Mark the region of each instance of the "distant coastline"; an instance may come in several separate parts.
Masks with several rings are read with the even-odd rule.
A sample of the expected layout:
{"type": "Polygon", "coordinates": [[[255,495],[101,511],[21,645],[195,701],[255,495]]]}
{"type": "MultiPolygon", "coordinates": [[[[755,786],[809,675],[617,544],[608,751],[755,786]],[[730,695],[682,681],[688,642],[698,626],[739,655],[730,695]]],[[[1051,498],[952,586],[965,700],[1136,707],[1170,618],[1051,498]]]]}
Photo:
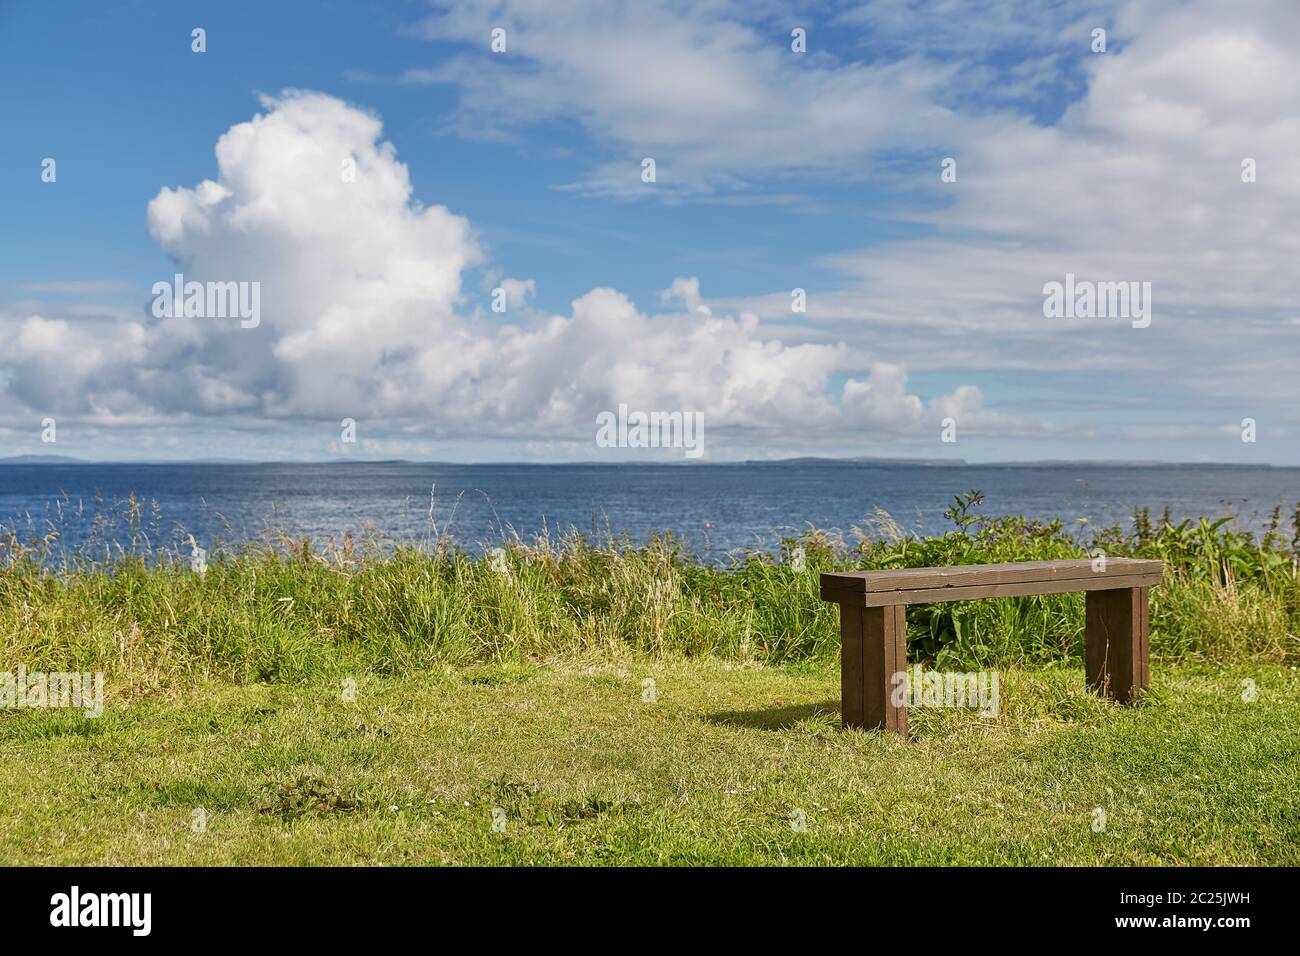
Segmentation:
{"type": "Polygon", "coordinates": [[[373,465],[382,464],[458,466],[511,466],[558,467],[671,465],[676,467],[721,466],[798,466],[811,464],[896,466],[949,468],[972,467],[1077,467],[1082,466],[1148,468],[1186,467],[1240,469],[1273,468],[1300,468],[1300,465],[1278,465],[1270,463],[1089,459],[1040,459],[1036,460],[971,462],[964,459],[947,459],[872,457],[834,457],[802,456],[786,458],[707,461],[658,460],[652,461],[603,461],[593,460],[550,462],[524,461],[481,461],[469,462],[432,460],[339,458],[325,459],[249,459],[227,458],[98,460],[55,455],[20,455],[0,458],[0,465],[66,465],[99,466],[125,465],[142,466],[162,465],[171,466],[201,465],[240,466],[282,465],[373,465]]]}

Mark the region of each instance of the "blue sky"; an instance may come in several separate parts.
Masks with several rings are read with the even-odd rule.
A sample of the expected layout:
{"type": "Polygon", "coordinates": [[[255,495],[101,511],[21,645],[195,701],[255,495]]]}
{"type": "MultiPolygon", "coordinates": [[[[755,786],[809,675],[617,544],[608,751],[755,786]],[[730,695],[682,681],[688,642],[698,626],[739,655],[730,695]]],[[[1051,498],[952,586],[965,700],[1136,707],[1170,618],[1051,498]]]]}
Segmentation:
{"type": "Polygon", "coordinates": [[[618,407],[703,412],[709,460],[806,454],[1029,459],[1153,459],[1299,463],[1295,336],[1300,329],[1295,280],[1297,18],[1289,3],[1247,3],[1230,19],[1209,2],[980,3],[904,0],[852,5],[493,3],[72,3],[55,23],[46,4],[0,0],[0,82],[5,90],[0,174],[0,454],[55,453],[87,458],[392,456],[456,460],[635,458],[658,450],[596,448],[594,415],[618,407]],[[179,270],[200,281],[259,281],[266,306],[258,328],[150,315],[151,287],[179,270]],[[1118,316],[1068,320],[1044,317],[1042,286],[1065,277],[1152,283],[1153,323],[1143,329],[1118,316]],[[362,158],[362,182],[339,192],[336,155],[362,158]],[[493,288],[516,287],[505,315],[491,311],[493,288]],[[342,417],[357,421],[358,444],[340,443],[342,417]],[[807,53],[791,51],[791,28],[807,30],[807,53]],[[940,162],[957,158],[957,182],[941,182],[940,162]],[[1242,182],[1242,158],[1258,160],[1259,180],[1242,182]],[[657,182],[640,181],[643,157],[656,159],[657,182]],[[807,290],[807,312],[790,311],[793,288],[807,290]],[[41,181],[43,158],[57,160],[57,181],[41,181]],[[191,51],[193,28],[206,30],[207,52],[191,51]],[[496,27],[506,30],[506,52],[488,49],[496,27]],[[1256,442],[1241,441],[1242,419],[1256,420],[1256,442]],[[45,420],[57,421],[57,442],[41,442],[45,420]],[[1092,50],[1095,28],[1107,30],[1107,50],[1092,50]]]}
{"type": "Polygon", "coordinates": [[[406,68],[418,69],[468,45],[416,39],[403,31],[427,12],[422,4],[326,3],[310,16],[289,5],[236,2],[216,4],[83,4],[84,15],[48,35],[48,9],[39,4],[6,3],[4,24],[6,78],[22,90],[25,77],[41,77],[36,95],[17,98],[7,113],[14,133],[0,172],[15,188],[5,196],[16,220],[40,224],[61,238],[39,247],[10,236],[0,277],[8,285],[80,277],[90,262],[104,278],[152,283],[168,259],[143,228],[145,207],[161,186],[194,183],[214,173],[213,146],[220,135],[258,110],[255,94],[293,87],[327,92],[379,112],[424,201],[441,203],[470,219],[506,270],[545,278],[537,297],[545,308],[560,309],[596,284],[613,285],[639,301],[651,299],[676,276],[707,267],[714,293],[741,296],[753,291],[754,276],[786,271],[802,282],[834,280],[819,257],[868,242],[915,234],[922,226],[873,216],[873,209],[892,197],[865,182],[848,198],[828,183],[800,184],[808,200],[853,207],[853,216],[742,206],[584,201],[554,188],[576,179],[593,144],[581,126],[560,120],[522,131],[520,143],[488,143],[437,132],[459,101],[454,87],[391,82],[406,68]],[[64,157],[56,203],[31,171],[30,147],[38,145],[45,155],[64,157]],[[189,31],[201,21],[211,40],[205,56],[191,53],[189,31]]]}

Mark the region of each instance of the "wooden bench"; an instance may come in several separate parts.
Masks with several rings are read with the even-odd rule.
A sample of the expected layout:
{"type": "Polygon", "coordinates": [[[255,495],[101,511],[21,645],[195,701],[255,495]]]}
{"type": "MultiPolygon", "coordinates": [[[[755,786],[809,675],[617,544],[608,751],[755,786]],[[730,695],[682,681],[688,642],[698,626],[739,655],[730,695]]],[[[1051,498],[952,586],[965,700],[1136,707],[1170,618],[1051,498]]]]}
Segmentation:
{"type": "Polygon", "coordinates": [[[842,722],[846,728],[885,729],[907,735],[907,707],[892,703],[893,676],[907,670],[906,605],[973,599],[1086,591],[1086,679],[1089,686],[1117,701],[1131,704],[1148,685],[1148,589],[1163,580],[1163,564],[1160,560],[1102,559],[1065,560],[820,574],[821,599],[840,605],[842,648],[841,660],[842,722]]]}

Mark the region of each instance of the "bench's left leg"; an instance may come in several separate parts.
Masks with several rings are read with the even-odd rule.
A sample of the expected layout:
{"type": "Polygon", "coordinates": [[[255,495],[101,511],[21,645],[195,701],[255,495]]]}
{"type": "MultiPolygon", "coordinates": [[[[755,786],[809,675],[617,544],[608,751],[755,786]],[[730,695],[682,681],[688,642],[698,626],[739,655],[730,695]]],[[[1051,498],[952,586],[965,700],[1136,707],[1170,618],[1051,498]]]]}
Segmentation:
{"type": "Polygon", "coordinates": [[[1086,677],[1088,686],[1122,703],[1133,703],[1148,686],[1149,678],[1148,651],[1148,587],[1086,592],[1086,677]]]}
{"type": "Polygon", "coordinates": [[[906,702],[895,704],[896,674],[906,673],[906,618],[904,605],[864,608],[840,605],[842,645],[841,651],[842,723],[845,728],[884,729],[906,736],[908,730],[906,702]]]}

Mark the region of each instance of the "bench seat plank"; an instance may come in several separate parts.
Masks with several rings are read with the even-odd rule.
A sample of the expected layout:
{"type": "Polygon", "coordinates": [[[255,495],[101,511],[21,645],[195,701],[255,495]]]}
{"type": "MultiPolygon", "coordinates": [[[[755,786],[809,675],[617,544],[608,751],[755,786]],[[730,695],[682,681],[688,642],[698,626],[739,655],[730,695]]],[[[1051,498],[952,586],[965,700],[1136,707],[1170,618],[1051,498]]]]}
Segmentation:
{"type": "Polygon", "coordinates": [[[1156,586],[1162,579],[1157,575],[1127,575],[1077,579],[1059,579],[1024,583],[992,584],[895,591],[852,592],[840,590],[822,590],[821,599],[843,605],[866,607],[938,603],[986,598],[1113,590],[1156,586]]]}
{"type": "Polygon", "coordinates": [[[820,577],[822,600],[863,607],[926,603],[994,597],[1033,595],[1152,586],[1163,580],[1163,563],[1159,560],[1108,558],[1103,569],[1094,569],[1093,560],[1083,559],[833,573],[824,573],[820,577]]]}

